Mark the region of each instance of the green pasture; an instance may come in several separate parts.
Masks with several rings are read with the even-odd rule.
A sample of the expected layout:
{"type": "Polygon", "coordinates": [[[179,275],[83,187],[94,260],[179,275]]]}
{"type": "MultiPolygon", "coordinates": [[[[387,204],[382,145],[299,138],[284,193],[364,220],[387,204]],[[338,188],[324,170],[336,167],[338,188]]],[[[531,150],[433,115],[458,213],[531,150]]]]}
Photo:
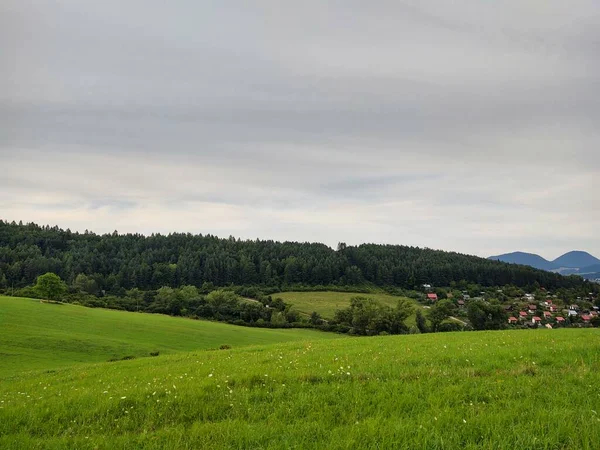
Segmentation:
{"type": "Polygon", "coordinates": [[[99,362],[131,356],[143,357],[157,351],[163,354],[185,351],[216,348],[222,345],[238,346],[277,343],[297,340],[316,339],[332,339],[340,336],[334,334],[301,329],[279,330],[241,327],[216,322],[202,321],[158,315],[89,308],[66,304],[42,303],[38,300],[0,296],[0,379],[26,370],[53,369],[70,365],[74,363],[99,362]]]}

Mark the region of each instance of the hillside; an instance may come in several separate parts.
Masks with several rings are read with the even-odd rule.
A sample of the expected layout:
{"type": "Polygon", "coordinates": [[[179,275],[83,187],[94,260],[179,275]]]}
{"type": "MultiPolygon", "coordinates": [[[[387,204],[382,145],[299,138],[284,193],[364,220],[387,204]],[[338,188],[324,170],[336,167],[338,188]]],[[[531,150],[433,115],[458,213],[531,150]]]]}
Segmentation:
{"type": "Polygon", "coordinates": [[[589,266],[596,264],[596,265],[600,264],[600,260],[597,258],[586,252],[580,251],[571,251],[554,260],[553,263],[556,267],[577,268],[581,268],[589,266]]]}
{"type": "Polygon", "coordinates": [[[513,264],[527,265],[537,269],[549,271],[558,267],[551,262],[536,254],[521,252],[514,252],[495,256],[491,256],[487,259],[500,261],[513,264]]]}
{"type": "Polygon", "coordinates": [[[203,349],[215,349],[222,345],[229,345],[234,347],[311,339],[315,340],[338,338],[336,334],[319,332],[311,330],[273,330],[242,327],[213,322],[176,318],[160,315],[87,308],[80,306],[64,304],[41,303],[35,300],[0,296],[0,378],[16,374],[25,370],[50,369],[86,362],[103,362],[114,358],[118,359],[129,356],[148,357],[150,353],[158,351],[162,354],[203,349]]]}
{"type": "MultiPolygon", "coordinates": [[[[290,305],[303,314],[309,315],[314,311],[318,313],[325,319],[332,319],[337,310],[347,308],[350,304],[350,298],[359,296],[371,298],[386,306],[395,307],[399,299],[406,299],[406,297],[401,297],[378,293],[371,293],[333,292],[326,291],[320,292],[308,291],[310,292],[283,292],[272,294],[273,298],[281,298],[285,303],[290,305]]],[[[420,307],[416,301],[408,299],[417,307],[420,307]]]]}
{"type": "Polygon", "coordinates": [[[514,264],[526,265],[541,270],[550,271],[564,275],[572,275],[574,274],[581,275],[585,278],[594,279],[600,271],[600,260],[587,252],[579,251],[571,251],[559,257],[552,261],[549,261],[538,255],[529,253],[517,252],[494,256],[489,257],[488,259],[514,264]]]}
{"type": "Polygon", "coordinates": [[[517,266],[463,254],[404,246],[366,244],[349,247],[342,243],[336,251],[323,244],[253,240],[223,239],[208,235],[177,234],[144,236],[137,234],[120,235],[116,233],[99,236],[90,232],[76,233],[55,227],[9,223],[0,220],[0,289],[25,287],[32,284],[38,276],[47,272],[55,273],[72,286],[79,274],[91,278],[84,289],[91,294],[105,293],[119,295],[126,290],[137,288],[147,291],[165,286],[176,287],[187,285],[201,286],[206,283],[216,286],[239,285],[259,285],[279,288],[296,284],[318,286],[392,286],[410,289],[419,288],[424,283],[446,287],[453,281],[464,281],[485,286],[514,285],[524,287],[537,283],[552,289],[582,286],[584,282],[575,276],[570,278],[524,266],[517,266]]]}
{"type": "Polygon", "coordinates": [[[174,448],[216,449],[227,448],[379,449],[383,448],[472,449],[594,449],[600,441],[600,422],[597,387],[600,383],[600,331],[565,329],[533,332],[514,331],[342,339],[326,342],[317,340],[214,352],[194,352],[63,369],[50,373],[30,373],[0,384],[0,448],[77,448],[81,449],[174,448]]]}

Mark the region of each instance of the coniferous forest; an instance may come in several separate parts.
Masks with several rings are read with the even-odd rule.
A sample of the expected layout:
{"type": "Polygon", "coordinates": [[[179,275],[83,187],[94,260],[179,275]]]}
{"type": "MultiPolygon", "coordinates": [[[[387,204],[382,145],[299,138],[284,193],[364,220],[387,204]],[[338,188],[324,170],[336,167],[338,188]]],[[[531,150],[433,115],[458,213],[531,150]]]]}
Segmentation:
{"type": "Polygon", "coordinates": [[[584,287],[587,283],[577,276],[566,277],[524,266],[513,265],[457,253],[395,245],[368,245],[350,246],[340,243],[336,249],[317,243],[279,242],[267,240],[240,240],[233,237],[225,239],[213,236],[174,233],[169,235],[113,234],[98,235],[91,232],[77,233],[55,227],[0,221],[0,289],[20,288],[33,284],[38,276],[48,272],[56,273],[70,285],[81,275],[99,292],[116,295],[130,289],[151,290],[163,287],[198,286],[208,283],[217,286],[258,286],[282,288],[293,285],[318,286],[360,286],[367,285],[413,289],[426,283],[438,286],[447,286],[460,281],[486,286],[514,285],[522,288],[540,286],[550,289],[584,287]]]}

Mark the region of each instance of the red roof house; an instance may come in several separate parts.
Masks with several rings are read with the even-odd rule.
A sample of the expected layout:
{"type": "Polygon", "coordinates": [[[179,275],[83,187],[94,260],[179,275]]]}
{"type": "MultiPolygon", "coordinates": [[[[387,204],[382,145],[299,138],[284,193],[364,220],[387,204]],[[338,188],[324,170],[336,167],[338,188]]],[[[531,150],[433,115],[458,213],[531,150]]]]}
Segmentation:
{"type": "Polygon", "coordinates": [[[555,319],[557,323],[561,323],[565,321],[566,320],[562,317],[559,316],[555,318],[555,319]]]}
{"type": "Polygon", "coordinates": [[[545,319],[548,319],[552,317],[552,314],[548,311],[544,311],[544,315],[543,313],[545,319]]]}
{"type": "Polygon", "coordinates": [[[585,322],[589,322],[591,320],[592,316],[590,315],[581,315],[582,320],[585,322]]]}
{"type": "Polygon", "coordinates": [[[532,319],[532,323],[539,323],[541,322],[541,318],[537,316],[534,316],[532,319]]]}
{"type": "Polygon", "coordinates": [[[509,324],[513,324],[517,323],[518,319],[515,317],[511,316],[510,318],[509,316],[508,322],[509,324]]]}
{"type": "Polygon", "coordinates": [[[519,312],[520,319],[521,318],[527,318],[528,314],[527,312],[523,311],[519,312]]]}
{"type": "Polygon", "coordinates": [[[428,299],[435,302],[436,300],[437,302],[438,298],[437,294],[433,293],[428,293],[427,296],[428,299]]]}

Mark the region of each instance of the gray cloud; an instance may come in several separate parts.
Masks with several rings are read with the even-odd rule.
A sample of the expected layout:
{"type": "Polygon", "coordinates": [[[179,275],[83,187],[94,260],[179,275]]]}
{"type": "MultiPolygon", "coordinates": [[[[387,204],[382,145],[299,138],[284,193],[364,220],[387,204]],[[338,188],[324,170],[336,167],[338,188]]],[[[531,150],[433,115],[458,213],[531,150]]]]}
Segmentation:
{"type": "Polygon", "coordinates": [[[575,247],[600,254],[599,228],[600,122],[600,5],[594,1],[527,3],[512,1],[485,3],[465,0],[446,4],[431,1],[377,2],[302,2],[294,5],[271,1],[229,4],[200,2],[108,1],[104,2],[9,0],[0,5],[0,38],[4,44],[0,79],[0,216],[100,231],[185,231],[293,240],[405,243],[488,255],[516,249],[539,252],[550,258],[575,247]]]}

